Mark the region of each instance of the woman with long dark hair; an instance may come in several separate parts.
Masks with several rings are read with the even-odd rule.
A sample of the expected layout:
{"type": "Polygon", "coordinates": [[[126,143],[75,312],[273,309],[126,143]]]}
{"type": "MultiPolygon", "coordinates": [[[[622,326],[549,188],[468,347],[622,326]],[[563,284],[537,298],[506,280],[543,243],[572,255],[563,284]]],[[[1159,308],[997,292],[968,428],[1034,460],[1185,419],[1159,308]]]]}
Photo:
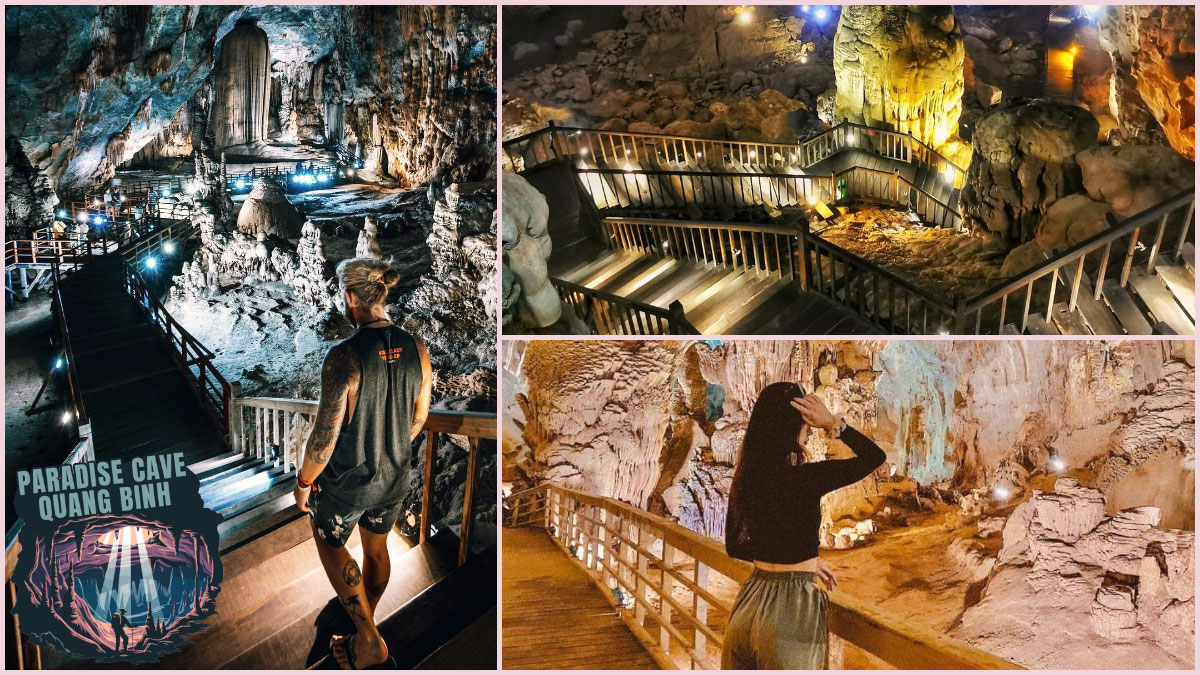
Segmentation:
{"type": "Polygon", "coordinates": [[[755,570],[744,583],[734,605],[726,631],[722,659],[722,669],[824,669],[828,640],[826,592],[814,584],[819,578],[829,590],[836,587],[836,576],[817,556],[821,518],[820,501],[824,494],[864,479],[885,462],[885,453],[871,440],[833,416],[819,398],[806,394],[796,383],[780,382],[764,388],[754,406],[733,477],[726,520],[726,546],[729,556],[753,562],[755,570]],[[814,428],[820,428],[841,439],[855,454],[854,458],[805,462],[802,450],[814,428]]]}

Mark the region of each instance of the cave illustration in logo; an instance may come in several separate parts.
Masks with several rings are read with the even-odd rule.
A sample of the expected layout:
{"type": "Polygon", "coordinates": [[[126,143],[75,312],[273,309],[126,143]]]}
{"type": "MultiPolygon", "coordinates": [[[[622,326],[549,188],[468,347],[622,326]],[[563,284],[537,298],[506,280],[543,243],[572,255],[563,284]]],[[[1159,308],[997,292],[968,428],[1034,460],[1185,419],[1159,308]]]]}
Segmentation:
{"type": "Polygon", "coordinates": [[[163,655],[176,650],[186,635],[205,629],[204,621],[214,615],[222,572],[217,545],[218,514],[204,507],[198,496],[198,480],[189,472],[190,480],[172,481],[175,492],[187,503],[140,513],[89,516],[50,522],[26,521],[20,536],[22,548],[13,580],[17,585],[16,608],[22,632],[44,647],[103,662],[143,663],[157,661],[163,655]],[[191,495],[181,490],[187,484],[191,495]]]}

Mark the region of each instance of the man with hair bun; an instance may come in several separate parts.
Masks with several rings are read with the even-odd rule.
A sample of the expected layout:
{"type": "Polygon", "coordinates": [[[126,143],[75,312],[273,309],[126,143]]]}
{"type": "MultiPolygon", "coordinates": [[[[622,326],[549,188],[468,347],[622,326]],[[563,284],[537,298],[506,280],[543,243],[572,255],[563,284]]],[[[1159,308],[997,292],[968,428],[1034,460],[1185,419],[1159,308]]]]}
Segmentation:
{"type": "Polygon", "coordinates": [[[364,668],[389,662],[388,649],[375,623],[374,612],[391,576],[386,537],[399,518],[408,485],[413,442],[422,429],[429,410],[432,385],[432,370],[426,348],[420,340],[391,323],[383,310],[390,292],[400,278],[385,260],[356,258],[342,261],[336,271],[347,317],[357,329],[353,336],[331,347],[324,360],[318,409],[294,492],[299,509],[309,514],[320,559],[341,604],[354,622],[357,633],[332,640],[333,655],[343,668],[364,668]],[[364,557],[362,566],[345,550],[345,543],[359,524],[364,557]]]}

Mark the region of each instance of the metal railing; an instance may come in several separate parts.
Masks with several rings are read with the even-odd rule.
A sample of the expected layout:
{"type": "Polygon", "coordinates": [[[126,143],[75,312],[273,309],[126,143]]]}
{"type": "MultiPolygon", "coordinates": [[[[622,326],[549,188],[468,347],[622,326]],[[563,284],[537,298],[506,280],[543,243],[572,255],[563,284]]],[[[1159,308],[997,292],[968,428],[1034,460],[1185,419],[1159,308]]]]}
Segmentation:
{"type": "MultiPolygon", "coordinates": [[[[733,602],[728,590],[741,584],[752,572],[752,564],[728,557],[722,542],[692,532],[674,522],[619,501],[549,484],[506,496],[506,527],[534,527],[546,530],[561,551],[585,572],[637,639],[663,668],[704,669],[719,668],[724,635],[733,602]]],[[[841,640],[870,653],[894,667],[904,669],[1021,669],[1018,665],[931,630],[914,625],[840,591],[828,591],[831,641],[841,640]]]]}
{"type": "Polygon", "coordinates": [[[1062,274],[1068,275],[1066,304],[1069,311],[1076,310],[1081,289],[1086,284],[1095,301],[1101,299],[1108,275],[1115,274],[1108,282],[1125,288],[1136,259],[1141,256],[1146,272],[1153,272],[1165,244],[1173,244],[1173,257],[1180,259],[1194,222],[1195,188],[1185,191],[1073,246],[1019,275],[1007,280],[963,303],[956,319],[955,330],[961,334],[972,321],[975,333],[1001,333],[1012,312],[1010,297],[1023,292],[1023,300],[1017,300],[1020,313],[1018,331],[1024,332],[1031,309],[1042,312],[1041,299],[1045,301],[1045,320],[1050,322],[1055,303],[1056,291],[1062,274]],[[1144,229],[1153,234],[1151,240],[1142,241],[1141,234],[1144,229]],[[1165,239],[1168,229],[1177,229],[1171,242],[1165,239]],[[1040,301],[1036,308],[1032,304],[1036,295],[1040,301]]]}
{"type": "Polygon", "coordinates": [[[184,241],[195,233],[196,229],[190,221],[181,221],[161,228],[136,239],[122,248],[125,288],[157,330],[160,338],[168,348],[170,355],[197,397],[201,407],[223,433],[229,434],[227,426],[231,387],[214,365],[215,354],[187,331],[165,308],[142,276],[141,269],[153,267],[150,254],[161,249],[168,242],[181,246],[184,241]]]}
{"type": "MultiPolygon", "coordinates": [[[[240,383],[235,382],[229,412],[228,425],[233,450],[246,456],[266,460],[281,459],[285,473],[303,466],[305,445],[317,412],[318,402],[310,400],[255,397],[242,397],[240,383]],[[272,445],[280,450],[277,456],[272,454],[272,445]]],[[[425,465],[420,526],[420,541],[424,542],[431,535],[432,515],[432,492],[439,434],[466,436],[469,452],[458,562],[461,566],[466,561],[472,523],[480,454],[479,443],[481,439],[496,440],[496,413],[441,410],[430,410],[426,422],[425,465]]]]}
{"type": "Polygon", "coordinates": [[[677,301],[666,309],[572,283],[550,276],[549,281],[555,286],[560,296],[574,309],[575,313],[596,335],[661,335],[700,334],[684,315],[682,304],[677,301]]]}
{"type": "Polygon", "coordinates": [[[802,289],[818,293],[852,309],[878,327],[889,332],[912,334],[949,331],[957,312],[954,304],[923,290],[876,265],[828,242],[809,231],[807,222],[801,222],[797,228],[769,225],[626,218],[613,217],[602,220],[607,247],[662,257],[684,259],[703,264],[740,269],[757,274],[772,274],[783,280],[798,280],[802,289]]]}

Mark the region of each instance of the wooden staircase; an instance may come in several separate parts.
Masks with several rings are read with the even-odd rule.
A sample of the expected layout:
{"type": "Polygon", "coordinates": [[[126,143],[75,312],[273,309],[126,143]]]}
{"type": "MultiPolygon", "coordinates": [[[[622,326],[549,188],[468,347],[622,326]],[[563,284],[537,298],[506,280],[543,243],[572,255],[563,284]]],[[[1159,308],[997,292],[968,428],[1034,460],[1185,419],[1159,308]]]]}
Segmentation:
{"type": "Polygon", "coordinates": [[[823,296],[803,290],[798,281],[756,271],[703,263],[685,259],[662,258],[625,250],[607,250],[595,259],[563,270],[556,275],[565,281],[651,305],[666,307],[677,301],[681,303],[688,320],[703,335],[740,334],[823,334],[876,333],[876,329],[849,310],[823,296]]]}

